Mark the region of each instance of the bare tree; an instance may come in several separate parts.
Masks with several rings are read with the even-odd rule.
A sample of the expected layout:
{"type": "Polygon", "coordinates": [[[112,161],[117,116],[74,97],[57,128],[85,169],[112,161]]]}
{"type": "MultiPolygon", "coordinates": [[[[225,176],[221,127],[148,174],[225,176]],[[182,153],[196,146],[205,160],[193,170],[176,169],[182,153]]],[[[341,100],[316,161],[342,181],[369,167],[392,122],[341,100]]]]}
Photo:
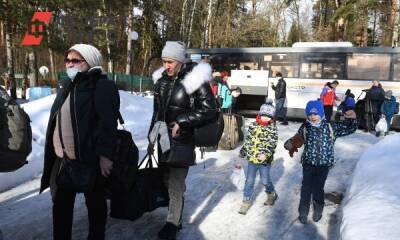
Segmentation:
{"type": "Polygon", "coordinates": [[[194,15],[196,8],[197,0],[194,0],[193,8],[192,8],[190,20],[189,30],[187,40],[188,38],[187,45],[189,48],[191,45],[191,38],[193,23],[194,15]]]}
{"type": "Polygon", "coordinates": [[[213,0],[209,0],[208,3],[208,8],[206,21],[205,28],[205,35],[204,37],[205,47],[210,48],[212,43],[211,44],[211,40],[212,24],[212,12],[213,0]]]}
{"type": "Polygon", "coordinates": [[[185,30],[186,22],[186,12],[187,4],[187,0],[184,0],[182,7],[181,18],[180,33],[180,37],[183,41],[185,35],[186,29],[185,30]]]}
{"type": "Polygon", "coordinates": [[[398,43],[398,39],[399,23],[399,4],[398,0],[392,0],[392,11],[394,16],[393,21],[393,26],[392,43],[392,47],[397,47],[398,43]]]}
{"type": "Polygon", "coordinates": [[[14,56],[12,47],[13,43],[13,40],[10,23],[8,22],[6,25],[6,50],[7,66],[8,78],[10,82],[10,86],[11,96],[13,99],[17,99],[16,90],[15,72],[14,65],[14,56]]]}
{"type": "Polygon", "coordinates": [[[132,47],[132,40],[130,34],[130,33],[133,29],[133,3],[131,0],[128,9],[127,29],[128,38],[127,39],[127,45],[126,68],[125,73],[127,74],[131,74],[131,67],[133,62],[132,55],[133,48],[132,47]]]}

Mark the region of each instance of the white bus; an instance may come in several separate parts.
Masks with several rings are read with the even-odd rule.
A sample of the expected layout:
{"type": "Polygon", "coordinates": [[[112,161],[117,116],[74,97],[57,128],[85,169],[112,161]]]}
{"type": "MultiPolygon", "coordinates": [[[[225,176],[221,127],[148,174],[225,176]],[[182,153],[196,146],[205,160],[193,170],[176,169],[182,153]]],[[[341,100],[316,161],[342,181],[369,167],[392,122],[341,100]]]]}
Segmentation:
{"type": "MultiPolygon", "coordinates": [[[[289,117],[304,118],[304,109],[307,101],[319,98],[322,89],[325,84],[334,80],[340,82],[336,92],[339,97],[343,97],[346,90],[350,88],[356,97],[364,98],[362,90],[370,88],[373,80],[380,80],[384,90],[392,90],[395,97],[400,101],[400,48],[380,47],[357,48],[345,43],[325,43],[321,46],[317,43],[307,43],[304,45],[296,44],[291,48],[230,48],[208,49],[187,49],[188,57],[195,61],[206,61],[210,63],[215,71],[227,71],[231,75],[230,84],[234,86],[240,86],[244,92],[237,102],[237,109],[243,113],[251,113],[257,110],[266,97],[274,99],[274,92],[271,88],[271,83],[276,83],[275,74],[280,71],[287,82],[287,105],[289,117]]],[[[396,114],[392,127],[400,128],[400,116],[396,114]]]]}

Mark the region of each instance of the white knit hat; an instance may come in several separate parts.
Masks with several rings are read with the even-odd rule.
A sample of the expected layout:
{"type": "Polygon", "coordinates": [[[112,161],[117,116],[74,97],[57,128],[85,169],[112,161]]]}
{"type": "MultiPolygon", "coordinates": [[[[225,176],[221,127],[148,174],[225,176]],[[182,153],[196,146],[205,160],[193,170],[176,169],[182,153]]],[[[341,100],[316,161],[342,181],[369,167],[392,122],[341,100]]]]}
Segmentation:
{"type": "Polygon", "coordinates": [[[102,60],[102,56],[99,50],[95,47],[91,45],[87,44],[75,44],[67,51],[67,55],[69,51],[73,50],[77,52],[84,58],[87,63],[91,68],[94,67],[99,66],[101,67],[103,62],[102,60]]]}
{"type": "Polygon", "coordinates": [[[162,58],[167,58],[171,59],[184,63],[186,58],[185,56],[186,50],[185,44],[183,42],[177,41],[167,41],[162,51],[162,58]]]}

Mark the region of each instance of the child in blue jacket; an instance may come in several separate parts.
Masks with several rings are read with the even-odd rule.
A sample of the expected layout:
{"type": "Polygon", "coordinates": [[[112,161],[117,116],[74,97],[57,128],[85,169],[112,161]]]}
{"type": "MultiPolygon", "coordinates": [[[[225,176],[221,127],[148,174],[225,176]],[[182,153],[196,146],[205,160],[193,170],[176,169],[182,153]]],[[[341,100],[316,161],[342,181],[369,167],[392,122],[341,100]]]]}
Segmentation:
{"type": "Polygon", "coordinates": [[[306,122],[301,126],[295,136],[285,142],[285,148],[293,153],[297,151],[293,143],[300,138],[304,144],[304,150],[301,158],[301,162],[303,167],[303,176],[299,209],[299,222],[306,224],[310,206],[312,196],[313,212],[312,220],[316,222],[321,219],[324,206],[324,186],[330,169],[334,163],[334,143],[336,138],[345,136],[355,132],[358,125],[354,110],[349,110],[344,113],[345,120],[329,124],[324,116],[323,105],[321,101],[317,100],[308,102],[305,110],[307,118],[306,122]]]}
{"type": "Polygon", "coordinates": [[[385,136],[389,131],[391,123],[391,120],[393,116],[396,112],[397,107],[396,98],[392,95],[392,91],[390,90],[389,90],[385,92],[385,99],[382,105],[381,106],[381,112],[385,117],[387,123],[388,129],[386,133],[385,132],[385,136]]]}

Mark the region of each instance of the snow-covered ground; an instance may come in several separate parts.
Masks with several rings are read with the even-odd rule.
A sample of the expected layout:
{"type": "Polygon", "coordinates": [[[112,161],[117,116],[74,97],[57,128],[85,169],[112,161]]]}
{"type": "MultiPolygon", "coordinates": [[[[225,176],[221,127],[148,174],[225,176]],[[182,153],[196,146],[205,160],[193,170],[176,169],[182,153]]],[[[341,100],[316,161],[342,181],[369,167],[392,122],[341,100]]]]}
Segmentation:
{"type": "Polygon", "coordinates": [[[341,226],[341,235],[343,240],[355,240],[353,239],[373,240],[377,239],[394,240],[400,239],[400,183],[399,179],[400,175],[400,159],[399,155],[400,137],[400,133],[386,138],[363,153],[356,167],[354,176],[345,198],[343,210],[343,218],[341,226]]]}
{"type": "MultiPolygon", "coordinates": [[[[321,221],[317,223],[311,221],[307,226],[296,222],[301,180],[300,152],[291,159],[283,147],[283,142],[294,134],[301,124],[291,122],[289,126],[279,126],[279,142],[271,174],[279,197],[274,207],[264,206],[265,196],[260,183],[256,184],[254,202],[247,215],[243,216],[237,213],[242,199],[241,185],[245,180],[231,177],[234,171],[234,163],[239,161],[237,157],[239,148],[231,151],[221,151],[206,153],[205,159],[201,160],[198,153],[198,165],[191,167],[188,178],[182,231],[178,234],[178,239],[305,239],[339,239],[342,207],[326,200],[326,207],[321,221]]],[[[38,195],[41,168],[43,163],[43,148],[49,111],[54,95],[26,104],[25,108],[31,117],[35,142],[33,154],[29,157],[30,163],[14,173],[0,173],[0,192],[13,186],[16,187],[0,193],[0,227],[6,240],[52,239],[52,219],[51,209],[52,205],[49,192],[38,195]]],[[[339,139],[335,147],[337,163],[330,172],[326,186],[326,191],[344,193],[350,183],[358,160],[364,151],[380,139],[357,130],[355,134],[339,139]]],[[[135,222],[118,220],[109,218],[107,225],[106,239],[114,240],[135,239],[157,239],[157,232],[163,226],[166,216],[167,208],[160,208],[153,212],[146,214],[135,222]]],[[[147,145],[146,136],[152,112],[152,98],[138,97],[121,91],[121,110],[127,127],[131,132],[143,156],[147,145]]],[[[83,195],[78,195],[75,205],[73,239],[86,239],[88,224],[83,195]]],[[[247,119],[246,124],[253,120],[247,119]]],[[[346,203],[350,201],[346,197],[346,203]]],[[[394,191],[399,191],[397,187],[394,191]]]]}

